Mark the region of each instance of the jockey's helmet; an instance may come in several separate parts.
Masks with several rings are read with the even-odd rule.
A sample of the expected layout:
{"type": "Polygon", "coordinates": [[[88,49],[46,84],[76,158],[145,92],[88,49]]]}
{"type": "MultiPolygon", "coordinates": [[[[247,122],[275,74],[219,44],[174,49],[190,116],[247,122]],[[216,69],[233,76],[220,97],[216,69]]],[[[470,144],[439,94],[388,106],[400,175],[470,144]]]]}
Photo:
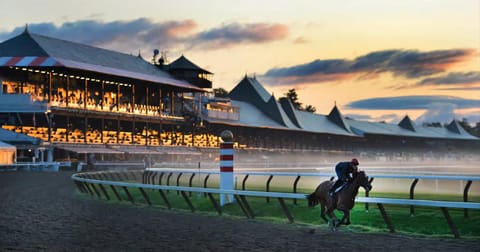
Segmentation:
{"type": "Polygon", "coordinates": [[[351,163],[357,166],[359,165],[359,161],[355,158],[354,157],[351,161],[351,163]]]}

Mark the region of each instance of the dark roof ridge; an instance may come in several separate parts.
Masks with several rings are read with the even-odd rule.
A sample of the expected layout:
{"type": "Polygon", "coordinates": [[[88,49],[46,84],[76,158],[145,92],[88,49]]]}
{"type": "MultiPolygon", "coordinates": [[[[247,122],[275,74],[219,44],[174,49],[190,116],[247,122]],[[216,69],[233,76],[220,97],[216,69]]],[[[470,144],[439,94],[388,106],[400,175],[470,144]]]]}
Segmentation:
{"type": "Polygon", "coordinates": [[[209,74],[213,74],[212,73],[200,67],[194,63],[182,54],[180,57],[168,65],[169,69],[178,69],[193,70],[197,70],[197,71],[209,74]]]}
{"type": "Polygon", "coordinates": [[[416,132],[415,125],[408,115],[407,115],[399,122],[398,126],[402,127],[401,128],[415,132],[416,132]]]}
{"type": "Polygon", "coordinates": [[[289,118],[297,127],[302,128],[303,128],[300,123],[300,122],[297,117],[296,112],[296,110],[291,102],[291,100],[286,97],[283,97],[279,99],[279,102],[281,106],[289,118]]]}
{"type": "Polygon", "coordinates": [[[350,127],[344,119],[341,113],[336,105],[335,104],[333,108],[331,111],[327,117],[327,118],[338,126],[342,128],[346,131],[350,133],[351,133],[350,127]]]}

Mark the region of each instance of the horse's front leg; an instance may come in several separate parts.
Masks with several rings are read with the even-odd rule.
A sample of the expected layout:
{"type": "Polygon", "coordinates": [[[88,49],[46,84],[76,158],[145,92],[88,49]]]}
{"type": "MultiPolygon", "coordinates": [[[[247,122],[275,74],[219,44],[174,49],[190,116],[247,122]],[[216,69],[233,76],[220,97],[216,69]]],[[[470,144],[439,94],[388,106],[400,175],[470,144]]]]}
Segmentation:
{"type": "Polygon", "coordinates": [[[332,228],[332,230],[335,230],[335,227],[337,227],[339,222],[334,212],[335,207],[330,207],[328,208],[327,209],[326,213],[330,218],[330,225],[332,228]]]}
{"type": "Polygon", "coordinates": [[[350,219],[350,210],[347,210],[346,217],[346,221],[345,225],[350,225],[351,224],[350,219]]]}
{"type": "Polygon", "coordinates": [[[343,216],[341,220],[340,221],[337,226],[342,225],[340,224],[349,225],[350,223],[350,210],[347,208],[342,208],[338,210],[341,210],[343,212],[343,216]]]}

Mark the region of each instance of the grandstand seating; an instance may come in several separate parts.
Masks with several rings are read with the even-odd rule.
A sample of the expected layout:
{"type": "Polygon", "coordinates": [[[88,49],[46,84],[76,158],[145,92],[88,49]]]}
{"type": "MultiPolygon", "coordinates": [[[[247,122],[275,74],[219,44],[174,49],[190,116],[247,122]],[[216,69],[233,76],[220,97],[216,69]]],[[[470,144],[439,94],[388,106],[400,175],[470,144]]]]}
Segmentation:
{"type": "MultiPolygon", "coordinates": [[[[171,132],[167,131],[159,133],[157,130],[144,130],[135,134],[127,131],[110,131],[106,130],[102,132],[96,129],[90,129],[84,134],[79,128],[68,132],[65,128],[54,128],[51,133],[51,141],[54,143],[75,143],[102,144],[102,137],[104,144],[138,145],[161,146],[178,146],[211,148],[215,148],[219,146],[219,137],[212,134],[186,134],[179,132],[171,132]],[[148,136],[148,144],[146,136],[148,136]]],[[[25,126],[21,127],[12,125],[2,125],[2,128],[19,133],[25,134],[33,137],[42,139],[44,141],[48,141],[48,127],[37,127],[25,126]]],[[[246,146],[235,141],[234,147],[239,148],[245,148],[246,146]]]]}

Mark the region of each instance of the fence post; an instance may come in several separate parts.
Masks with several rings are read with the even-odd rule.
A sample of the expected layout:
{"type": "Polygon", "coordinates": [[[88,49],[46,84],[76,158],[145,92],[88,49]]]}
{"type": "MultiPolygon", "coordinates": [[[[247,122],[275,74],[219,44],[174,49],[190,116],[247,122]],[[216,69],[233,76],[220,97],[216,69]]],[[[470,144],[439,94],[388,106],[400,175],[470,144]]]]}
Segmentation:
{"type": "MultiPolygon", "coordinates": [[[[410,199],[414,199],[414,191],[415,187],[419,180],[418,178],[415,178],[411,185],[410,190],[410,199]]],[[[410,207],[410,215],[413,216],[414,214],[414,207],[412,204],[410,207]]]]}
{"type": "MultiPolygon", "coordinates": [[[[468,180],[468,181],[464,189],[463,197],[464,201],[464,202],[468,202],[468,192],[470,187],[472,183],[472,180],[468,180]]],[[[469,216],[468,211],[469,210],[465,208],[464,211],[464,218],[468,218],[469,216]]]]}
{"type": "MultiPolygon", "coordinates": [[[[233,190],[234,186],[233,173],[234,167],[233,162],[234,158],[233,143],[233,133],[228,130],[224,130],[220,136],[223,141],[220,145],[220,189],[229,190],[233,190]]],[[[220,205],[222,206],[228,203],[233,203],[233,195],[220,194],[220,205]]]]}

